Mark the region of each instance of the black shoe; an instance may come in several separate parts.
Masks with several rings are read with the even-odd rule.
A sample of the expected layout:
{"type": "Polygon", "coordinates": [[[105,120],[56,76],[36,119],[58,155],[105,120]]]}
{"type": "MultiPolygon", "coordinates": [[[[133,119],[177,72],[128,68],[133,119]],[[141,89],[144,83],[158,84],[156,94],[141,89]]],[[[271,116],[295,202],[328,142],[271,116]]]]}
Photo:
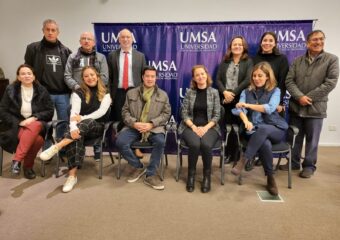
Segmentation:
{"type": "Polygon", "coordinates": [[[201,187],[201,191],[202,193],[206,193],[210,191],[211,189],[211,176],[210,172],[208,173],[204,173],[203,180],[201,187]]]}
{"type": "MultiPolygon", "coordinates": [[[[279,166],[279,170],[286,171],[288,171],[288,163],[287,163],[283,165],[281,165],[279,166]]],[[[296,166],[292,165],[292,170],[300,170],[300,166],[296,166]]]]}
{"type": "Polygon", "coordinates": [[[12,159],[11,172],[13,175],[18,175],[20,174],[21,166],[21,161],[13,160],[12,159]]]}
{"type": "Polygon", "coordinates": [[[256,162],[254,157],[253,159],[251,159],[246,163],[244,169],[245,167],[245,171],[250,171],[254,169],[255,163],[256,162]]]}
{"type": "Polygon", "coordinates": [[[24,174],[25,178],[29,179],[33,179],[36,178],[36,175],[34,171],[32,170],[34,169],[25,169],[24,167],[24,174]]]}
{"type": "Polygon", "coordinates": [[[195,188],[195,171],[189,170],[188,172],[188,176],[186,186],[186,190],[189,192],[193,192],[195,188]]]}

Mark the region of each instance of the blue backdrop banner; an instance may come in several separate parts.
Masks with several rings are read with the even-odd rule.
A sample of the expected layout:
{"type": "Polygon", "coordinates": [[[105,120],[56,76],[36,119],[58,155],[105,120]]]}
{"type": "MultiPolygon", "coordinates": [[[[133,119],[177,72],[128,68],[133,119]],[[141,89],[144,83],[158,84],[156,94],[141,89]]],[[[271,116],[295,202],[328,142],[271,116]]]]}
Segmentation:
{"type": "Polygon", "coordinates": [[[158,85],[168,93],[172,107],[172,113],[177,119],[180,100],[185,94],[185,89],[188,88],[191,78],[191,68],[197,64],[204,64],[208,69],[214,81],[216,75],[218,66],[226,52],[229,41],[233,36],[240,35],[244,36],[248,43],[251,56],[255,55],[258,48],[261,35],[266,31],[272,31],[276,33],[278,37],[278,46],[282,53],[286,54],[290,63],[296,57],[305,53],[306,49],[306,36],[312,30],[313,20],[303,20],[299,21],[280,21],[234,22],[170,23],[94,23],[97,50],[105,55],[119,48],[118,35],[119,31],[125,28],[129,29],[133,34],[133,48],[134,48],[144,53],[148,64],[154,66],[158,71],[158,85]]]}
{"type": "MultiPolygon", "coordinates": [[[[216,76],[218,66],[226,52],[230,40],[233,36],[240,35],[244,37],[247,41],[249,46],[249,52],[251,56],[255,55],[258,49],[260,39],[262,34],[267,31],[271,31],[276,33],[278,37],[278,46],[281,52],[287,55],[290,64],[295,57],[305,53],[306,49],[306,38],[308,33],[312,31],[313,20],[297,21],[271,21],[249,22],[219,22],[175,23],[94,23],[94,28],[96,39],[96,46],[98,51],[106,55],[119,48],[118,35],[119,31],[125,28],[129,29],[133,34],[133,48],[134,48],[144,53],[148,64],[154,66],[157,70],[158,77],[157,84],[168,93],[172,109],[172,114],[178,121],[180,103],[185,94],[186,90],[189,86],[191,78],[191,68],[197,64],[204,64],[208,69],[214,81],[216,76]]],[[[167,145],[167,152],[175,152],[176,148],[176,143],[170,140],[167,145]]]]}

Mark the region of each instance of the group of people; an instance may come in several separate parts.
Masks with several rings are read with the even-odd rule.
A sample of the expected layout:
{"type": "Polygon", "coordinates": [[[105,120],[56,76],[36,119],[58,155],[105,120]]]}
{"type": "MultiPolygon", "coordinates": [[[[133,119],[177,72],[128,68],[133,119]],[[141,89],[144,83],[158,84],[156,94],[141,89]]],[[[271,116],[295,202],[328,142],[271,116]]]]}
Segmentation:
{"type": "MultiPolygon", "coordinates": [[[[63,192],[70,192],[77,182],[77,169],[81,167],[85,155],[84,138],[102,136],[104,124],[108,119],[121,122],[120,131],[116,140],[117,149],[127,161],[127,182],[132,183],[143,177],[145,184],[157,190],[164,190],[164,185],[160,180],[156,171],[165,147],[165,126],[171,115],[171,108],[167,93],[156,85],[157,73],[155,67],[147,66],[144,54],[132,48],[132,33],[127,29],[120,30],[118,37],[121,49],[111,52],[107,57],[96,51],[94,35],[88,31],[80,35],[80,47],[74,54],[58,40],[59,28],[54,20],[49,19],[43,22],[43,39],[27,46],[24,63],[18,67],[16,81],[8,86],[0,104],[1,135],[0,144],[6,151],[14,153],[11,168],[12,174],[19,175],[23,163],[24,176],[29,179],[35,178],[33,167],[34,160],[39,151],[43,147],[39,158],[44,161],[49,160],[57,153],[67,158],[69,171],[67,180],[63,187],[63,192]],[[44,143],[46,124],[53,116],[55,108],[58,120],[67,120],[70,126],[58,129],[56,136],[58,140],[57,144],[44,143]],[[131,150],[131,144],[137,141],[149,141],[153,146],[149,162],[146,167],[141,160],[142,152],[131,150]]],[[[291,96],[289,106],[289,121],[300,129],[293,152],[292,161],[294,170],[300,170],[302,145],[305,138],[306,146],[300,177],[307,178],[311,177],[316,169],[318,144],[323,120],[326,116],[328,95],[336,85],[339,73],[339,65],[337,56],[324,51],[325,34],[318,29],[307,35],[307,50],[306,54],[294,60],[290,68],[286,56],[278,51],[276,33],[266,32],[262,35],[258,52],[255,57],[250,58],[246,40],[241,36],[234,36],[229,43],[226,55],[219,66],[215,83],[218,89],[212,87],[213,81],[205,65],[195,65],[192,69],[192,77],[190,86],[185,95],[181,108],[181,122],[177,131],[188,147],[188,175],[185,189],[189,192],[193,192],[195,188],[196,165],[200,154],[203,161],[203,178],[200,189],[204,193],[211,191],[212,148],[221,137],[220,118],[224,118],[226,124],[240,124],[242,138],[247,140],[245,151],[240,151],[235,131],[230,134],[226,147],[226,162],[235,162],[231,172],[235,175],[239,175],[248,161],[258,155],[267,177],[267,190],[273,195],[278,195],[278,188],[274,178],[272,144],[283,140],[288,125],[284,117],[285,107],[282,100],[287,90],[291,96]],[[224,107],[225,116],[221,116],[221,106],[224,107]]],[[[94,146],[94,158],[99,159],[101,150],[99,146],[94,146]]],[[[280,170],[288,170],[288,165],[281,165],[280,170]]]]}

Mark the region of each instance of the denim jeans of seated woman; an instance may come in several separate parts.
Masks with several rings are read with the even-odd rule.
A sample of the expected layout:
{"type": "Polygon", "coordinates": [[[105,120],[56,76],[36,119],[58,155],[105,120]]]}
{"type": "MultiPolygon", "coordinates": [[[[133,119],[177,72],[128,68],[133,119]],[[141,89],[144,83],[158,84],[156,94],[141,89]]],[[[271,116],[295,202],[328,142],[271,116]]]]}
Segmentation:
{"type": "Polygon", "coordinates": [[[266,175],[274,175],[273,164],[272,144],[279,143],[284,138],[285,130],[280,129],[272,125],[266,124],[261,124],[257,126],[256,131],[250,135],[244,134],[244,137],[248,140],[247,143],[246,149],[244,154],[245,158],[249,160],[255,157],[256,154],[258,154],[262,162],[263,167],[266,175]]]}

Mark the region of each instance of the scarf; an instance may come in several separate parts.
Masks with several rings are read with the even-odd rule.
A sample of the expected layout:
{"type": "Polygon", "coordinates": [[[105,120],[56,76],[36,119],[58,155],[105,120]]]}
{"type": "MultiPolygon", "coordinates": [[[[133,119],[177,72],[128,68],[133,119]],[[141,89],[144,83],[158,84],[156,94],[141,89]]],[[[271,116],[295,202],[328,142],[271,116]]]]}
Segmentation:
{"type": "MultiPolygon", "coordinates": [[[[140,121],[144,123],[146,123],[148,120],[148,116],[151,104],[151,98],[154,92],[154,86],[153,88],[143,89],[143,99],[145,103],[141,114],[140,121]]],[[[150,134],[150,132],[147,132],[142,134],[141,142],[147,142],[147,140],[150,134]]]]}
{"type": "Polygon", "coordinates": [[[86,52],[80,47],[78,50],[76,55],[74,59],[73,58],[72,67],[75,68],[83,68],[85,66],[90,65],[88,66],[93,66],[95,65],[96,55],[96,51],[94,50],[91,52],[90,53],[86,52]],[[85,58],[83,57],[89,57],[89,64],[82,62],[81,64],[81,59],[85,58]]]}

